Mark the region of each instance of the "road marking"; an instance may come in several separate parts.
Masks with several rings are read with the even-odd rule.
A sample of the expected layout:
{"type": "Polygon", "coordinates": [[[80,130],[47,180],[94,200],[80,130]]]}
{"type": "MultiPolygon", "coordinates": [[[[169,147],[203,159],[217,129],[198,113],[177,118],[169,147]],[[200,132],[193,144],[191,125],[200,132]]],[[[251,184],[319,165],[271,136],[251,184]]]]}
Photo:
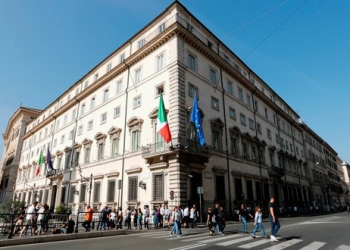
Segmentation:
{"type": "Polygon", "coordinates": [[[277,244],[273,246],[268,248],[262,249],[265,250],[279,250],[289,247],[302,241],[301,239],[291,239],[293,240],[288,240],[281,243],[275,243],[277,244]]]}
{"type": "Polygon", "coordinates": [[[201,241],[198,242],[202,243],[208,243],[217,241],[221,241],[234,238],[241,236],[242,235],[235,234],[237,235],[221,236],[216,237],[201,241]]]}
{"type": "Polygon", "coordinates": [[[323,242],[318,242],[316,241],[300,249],[301,250],[316,250],[320,248],[327,243],[323,242]]]}
{"type": "Polygon", "coordinates": [[[224,242],[216,244],[216,245],[221,246],[227,246],[237,243],[250,240],[252,239],[248,237],[244,237],[244,238],[237,239],[224,242]]]}
{"type": "Polygon", "coordinates": [[[168,250],[184,250],[191,249],[204,246],[207,244],[192,244],[194,245],[190,245],[182,247],[181,247],[170,249],[168,250]]]}
{"type": "Polygon", "coordinates": [[[237,246],[240,248],[248,249],[258,246],[265,244],[270,242],[270,240],[264,239],[262,240],[255,240],[251,243],[245,244],[246,245],[237,246]]]}
{"type": "Polygon", "coordinates": [[[341,245],[334,250],[349,250],[350,249],[350,245],[341,245]]]}
{"type": "Polygon", "coordinates": [[[196,241],[208,239],[210,237],[212,237],[207,234],[205,235],[203,235],[203,236],[190,239],[182,239],[181,241],[187,242],[192,241],[196,241]]]}
{"type": "MultiPolygon", "coordinates": [[[[208,236],[208,233],[203,233],[199,234],[194,234],[188,235],[186,234],[182,236],[184,237],[181,237],[182,240],[190,238],[198,237],[203,238],[203,236],[208,236]]],[[[178,240],[179,238],[175,235],[172,237],[165,240],[178,240]]]]}

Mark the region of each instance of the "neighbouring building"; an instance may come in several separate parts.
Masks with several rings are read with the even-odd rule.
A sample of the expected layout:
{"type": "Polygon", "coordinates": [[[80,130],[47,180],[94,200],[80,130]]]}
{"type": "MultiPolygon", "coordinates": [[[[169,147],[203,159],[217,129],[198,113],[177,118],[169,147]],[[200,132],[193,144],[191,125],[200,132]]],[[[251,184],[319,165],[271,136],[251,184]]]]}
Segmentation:
{"type": "Polygon", "coordinates": [[[270,196],[275,196],[280,208],[298,207],[306,211],[311,206],[325,206],[337,191],[325,194],[322,179],[328,172],[335,174],[333,167],[336,152],[301,121],[299,116],[283,99],[180,3],[176,1],[142,29],[93,68],[30,121],[26,122],[26,133],[22,136],[23,144],[18,161],[18,171],[13,197],[17,200],[46,202],[53,208],[62,203],[71,207],[73,211],[82,210],[90,203],[97,210],[103,205],[114,207],[135,207],[186,204],[202,205],[203,210],[217,202],[225,206],[230,216],[242,201],[251,206],[259,205],[266,206],[270,196]],[[159,96],[163,98],[173,140],[167,144],[156,131],[159,96]],[[196,93],[206,143],[202,147],[198,142],[194,123],[190,121],[190,113],[196,93]],[[49,152],[54,168],[49,171],[47,163],[38,165],[41,152],[46,160],[49,152]],[[326,158],[323,148],[329,153],[326,158]]]}

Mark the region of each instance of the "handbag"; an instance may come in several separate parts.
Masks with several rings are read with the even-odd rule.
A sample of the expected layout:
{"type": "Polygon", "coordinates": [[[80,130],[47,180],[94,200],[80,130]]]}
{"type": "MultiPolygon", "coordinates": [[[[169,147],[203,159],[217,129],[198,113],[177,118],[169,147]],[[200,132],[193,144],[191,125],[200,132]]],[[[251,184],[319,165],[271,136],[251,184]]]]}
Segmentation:
{"type": "Polygon", "coordinates": [[[216,219],[214,215],[212,218],[212,223],[216,223],[216,219]]]}

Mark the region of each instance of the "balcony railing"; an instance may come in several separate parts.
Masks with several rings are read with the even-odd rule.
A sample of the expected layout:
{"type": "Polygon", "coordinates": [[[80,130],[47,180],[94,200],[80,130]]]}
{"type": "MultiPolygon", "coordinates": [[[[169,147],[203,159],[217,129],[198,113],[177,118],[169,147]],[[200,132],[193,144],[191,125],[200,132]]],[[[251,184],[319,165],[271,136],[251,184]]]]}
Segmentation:
{"type": "Polygon", "coordinates": [[[207,145],[202,146],[196,141],[188,139],[177,138],[173,138],[172,142],[166,143],[165,141],[156,143],[154,144],[149,144],[145,147],[143,147],[142,152],[142,154],[143,158],[147,158],[155,155],[164,154],[170,154],[175,151],[178,151],[190,153],[210,158],[210,149],[207,145]]]}
{"type": "Polygon", "coordinates": [[[272,166],[270,166],[268,171],[270,176],[274,176],[281,177],[285,175],[285,170],[283,168],[272,166]]]}

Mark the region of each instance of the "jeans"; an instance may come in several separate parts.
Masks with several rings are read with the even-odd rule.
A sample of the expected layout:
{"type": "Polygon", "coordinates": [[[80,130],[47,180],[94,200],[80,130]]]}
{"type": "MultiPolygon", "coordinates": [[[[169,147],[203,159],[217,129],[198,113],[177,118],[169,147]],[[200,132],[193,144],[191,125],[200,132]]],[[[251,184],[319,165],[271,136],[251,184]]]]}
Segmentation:
{"type": "Polygon", "coordinates": [[[264,237],[267,237],[266,233],[264,229],[263,224],[258,222],[257,224],[256,222],[256,225],[254,229],[252,234],[255,235],[258,228],[260,228],[264,237]]]}
{"type": "Polygon", "coordinates": [[[244,232],[248,232],[247,222],[245,217],[241,216],[242,224],[242,231],[244,232]]]}
{"type": "Polygon", "coordinates": [[[269,218],[271,225],[271,234],[272,236],[276,236],[277,233],[280,228],[280,224],[278,219],[276,218],[275,217],[275,222],[273,222],[273,219],[270,215],[269,218]]]}
{"type": "Polygon", "coordinates": [[[216,227],[217,233],[221,234],[220,233],[222,232],[221,223],[218,219],[216,223],[216,227]]]}
{"type": "Polygon", "coordinates": [[[170,233],[171,235],[174,231],[177,235],[180,235],[181,234],[179,230],[180,221],[175,221],[173,225],[173,227],[170,233]]]}

